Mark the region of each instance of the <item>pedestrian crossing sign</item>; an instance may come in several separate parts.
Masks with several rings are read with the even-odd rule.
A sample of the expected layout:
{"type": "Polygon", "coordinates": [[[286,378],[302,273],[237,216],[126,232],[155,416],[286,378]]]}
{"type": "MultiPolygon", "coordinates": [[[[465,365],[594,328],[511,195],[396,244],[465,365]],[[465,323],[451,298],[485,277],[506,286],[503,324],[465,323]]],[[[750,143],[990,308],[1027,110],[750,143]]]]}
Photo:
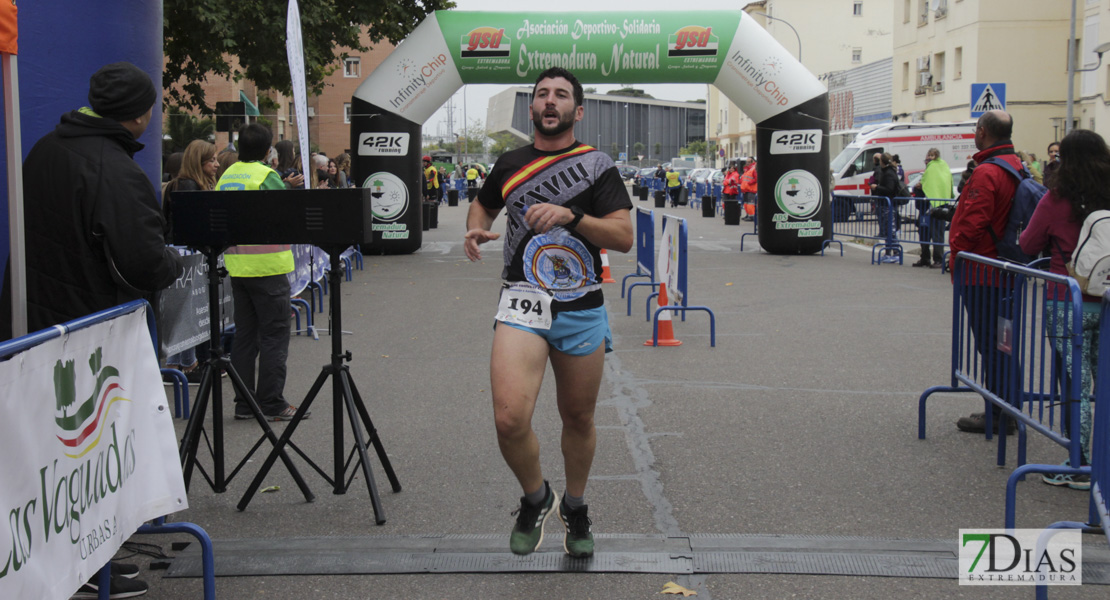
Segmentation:
{"type": "Polygon", "coordinates": [[[981,116],[986,112],[993,110],[1006,110],[1006,83],[973,83],[971,87],[971,118],[977,118],[981,116]]]}

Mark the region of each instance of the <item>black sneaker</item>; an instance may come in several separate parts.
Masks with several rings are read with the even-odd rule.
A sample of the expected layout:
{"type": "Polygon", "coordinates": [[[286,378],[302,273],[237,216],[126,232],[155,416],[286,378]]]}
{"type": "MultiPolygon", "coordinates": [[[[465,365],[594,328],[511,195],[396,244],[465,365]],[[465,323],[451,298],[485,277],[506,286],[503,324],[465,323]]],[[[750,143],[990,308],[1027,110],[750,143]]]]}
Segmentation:
{"type": "MultiPolygon", "coordinates": [[[[962,417],[955,422],[958,430],[966,432],[977,433],[984,433],[986,429],[986,422],[985,413],[974,413],[966,417],[962,417]]],[[[1017,429],[1016,422],[1012,417],[1007,420],[1007,435],[1015,434],[1017,429]]],[[[993,433],[998,433],[999,424],[1001,417],[996,415],[992,422],[993,429],[993,433]]]]}
{"type": "Polygon", "coordinates": [[[136,565],[118,562],[111,562],[111,577],[122,577],[130,579],[136,578],[141,569],[136,565]]]}
{"type": "Polygon", "coordinates": [[[531,505],[525,497],[521,497],[521,507],[511,514],[518,516],[510,537],[510,548],[513,553],[519,555],[526,555],[532,553],[543,541],[543,527],[547,519],[552,514],[555,502],[555,495],[547,481],[545,481],[546,495],[542,503],[538,506],[531,505]]]}
{"type": "Polygon", "coordinates": [[[564,549],[567,554],[576,558],[589,558],[593,556],[594,550],[594,541],[591,530],[591,521],[588,515],[588,504],[573,510],[568,507],[564,499],[559,505],[558,512],[566,530],[564,541],[564,549]]]}
{"type": "MultiPolygon", "coordinates": [[[[109,598],[114,600],[137,597],[146,594],[149,586],[141,580],[123,577],[111,576],[110,583],[109,598]]],[[[83,585],[71,596],[71,600],[95,600],[99,597],[98,576],[94,576],[91,580],[83,585]]]]}

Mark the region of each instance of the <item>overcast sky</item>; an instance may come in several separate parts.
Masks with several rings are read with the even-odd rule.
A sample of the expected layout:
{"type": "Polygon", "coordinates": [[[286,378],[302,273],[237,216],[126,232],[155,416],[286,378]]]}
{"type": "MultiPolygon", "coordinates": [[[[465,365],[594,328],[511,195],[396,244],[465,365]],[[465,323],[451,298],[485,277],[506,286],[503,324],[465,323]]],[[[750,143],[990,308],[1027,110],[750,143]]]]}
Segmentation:
{"type": "MultiPolygon", "coordinates": [[[[457,6],[455,10],[467,11],[520,12],[548,12],[571,13],[614,11],[634,13],[640,11],[664,11],[672,13],[681,5],[681,0],[637,0],[618,2],[614,0],[562,0],[540,8],[536,5],[515,0],[455,0],[457,6]]],[[[454,130],[462,133],[463,127],[465,95],[466,122],[472,123],[477,119],[484,125],[489,98],[510,86],[493,84],[474,84],[465,86],[454,95],[454,130]]],[[[635,86],[658,99],[678,101],[705,99],[707,91],[706,84],[652,84],[635,86]]],[[[696,0],[696,10],[741,10],[749,0],[696,0]]],[[[446,134],[447,111],[446,107],[442,107],[424,124],[423,131],[426,135],[446,134]]],[[[627,86],[613,85],[587,84],[601,93],[627,86]]],[[[521,85],[531,85],[530,81],[521,85]]]]}

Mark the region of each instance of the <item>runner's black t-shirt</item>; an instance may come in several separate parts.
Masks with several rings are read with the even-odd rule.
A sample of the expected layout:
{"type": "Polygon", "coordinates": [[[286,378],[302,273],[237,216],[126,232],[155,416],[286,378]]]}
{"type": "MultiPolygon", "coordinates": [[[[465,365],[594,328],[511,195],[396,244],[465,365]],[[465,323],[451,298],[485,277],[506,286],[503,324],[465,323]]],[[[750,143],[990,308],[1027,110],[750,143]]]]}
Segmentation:
{"type": "Polygon", "coordinates": [[[504,246],[504,269],[502,277],[509,282],[530,282],[554,293],[553,312],[594,308],[602,305],[600,249],[578,234],[556,227],[546,234],[538,234],[528,228],[522,217],[527,207],[540,203],[552,203],[566,207],[577,206],[587,215],[599,218],[618,210],[631,210],[632,203],[617,169],[609,155],[577,142],[570,147],[556,151],[541,151],[529,146],[505,153],[497,160],[477,198],[483,206],[491,210],[506,209],[508,223],[504,246]]]}

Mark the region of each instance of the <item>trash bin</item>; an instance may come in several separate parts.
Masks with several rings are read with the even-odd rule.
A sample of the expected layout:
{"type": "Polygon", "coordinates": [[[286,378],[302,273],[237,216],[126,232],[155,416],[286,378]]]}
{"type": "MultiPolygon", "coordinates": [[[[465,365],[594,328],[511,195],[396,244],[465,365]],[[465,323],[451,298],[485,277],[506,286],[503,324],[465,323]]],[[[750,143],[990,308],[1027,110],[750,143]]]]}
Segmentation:
{"type": "Polygon", "coordinates": [[[661,190],[656,190],[653,195],[654,199],[654,207],[665,207],[666,199],[666,192],[661,190]]]}
{"type": "Polygon", "coordinates": [[[709,195],[704,195],[701,199],[702,217],[715,217],[715,207],[716,201],[714,197],[709,195]]]}
{"type": "Polygon", "coordinates": [[[633,183],[631,187],[631,195],[634,196],[638,197],[640,192],[640,186],[639,184],[633,183]]]}
{"type": "Polygon", "coordinates": [[[430,229],[436,229],[438,226],[438,212],[439,202],[431,202],[430,205],[430,229]]]}
{"type": "Polygon", "coordinates": [[[458,205],[458,197],[459,193],[457,189],[450,189],[447,191],[448,197],[448,206],[454,207],[458,205]]]}
{"type": "Polygon", "coordinates": [[[740,223],[741,212],[740,203],[738,200],[724,200],[724,221],[725,225],[739,225],[740,223]]]}
{"type": "Polygon", "coordinates": [[[648,186],[640,186],[639,193],[639,201],[647,201],[649,194],[650,190],[648,186]]]}
{"type": "Polygon", "coordinates": [[[431,217],[431,203],[423,202],[422,205],[422,231],[427,231],[430,229],[431,217]]]}
{"type": "Polygon", "coordinates": [[[467,194],[468,202],[473,202],[477,195],[478,191],[477,187],[467,187],[467,194]]]}

